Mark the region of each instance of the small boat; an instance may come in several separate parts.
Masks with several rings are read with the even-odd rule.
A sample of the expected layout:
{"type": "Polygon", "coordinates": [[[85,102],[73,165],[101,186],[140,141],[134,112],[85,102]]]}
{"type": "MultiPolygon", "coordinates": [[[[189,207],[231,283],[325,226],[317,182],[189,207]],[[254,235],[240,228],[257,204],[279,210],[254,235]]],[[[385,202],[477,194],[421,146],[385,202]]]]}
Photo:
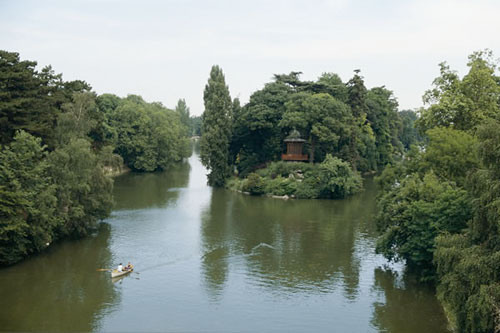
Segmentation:
{"type": "Polygon", "coordinates": [[[130,269],[126,269],[124,268],[121,272],[116,269],[112,270],[111,273],[111,277],[114,278],[122,276],[127,274],[133,271],[134,267],[132,264],[130,269]]]}

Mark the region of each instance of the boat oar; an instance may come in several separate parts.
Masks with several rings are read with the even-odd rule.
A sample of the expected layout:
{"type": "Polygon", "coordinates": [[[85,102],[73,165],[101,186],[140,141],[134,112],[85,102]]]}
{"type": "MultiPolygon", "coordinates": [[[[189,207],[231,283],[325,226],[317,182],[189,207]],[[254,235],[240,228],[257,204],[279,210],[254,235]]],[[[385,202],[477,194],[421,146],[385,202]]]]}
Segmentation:
{"type": "Polygon", "coordinates": [[[102,269],[97,269],[97,271],[111,271],[114,269],[110,269],[100,268],[102,269]]]}

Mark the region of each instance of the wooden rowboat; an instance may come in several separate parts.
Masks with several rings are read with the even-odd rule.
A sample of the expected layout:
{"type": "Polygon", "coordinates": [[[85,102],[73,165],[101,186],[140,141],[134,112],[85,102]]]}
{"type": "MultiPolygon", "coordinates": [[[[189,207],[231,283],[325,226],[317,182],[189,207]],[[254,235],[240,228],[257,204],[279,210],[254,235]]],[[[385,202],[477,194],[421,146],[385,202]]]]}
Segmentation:
{"type": "Polygon", "coordinates": [[[132,265],[131,264],[131,269],[125,270],[124,270],[120,272],[116,269],[112,270],[111,273],[111,277],[114,278],[122,276],[127,274],[133,271],[134,266],[132,265]]]}

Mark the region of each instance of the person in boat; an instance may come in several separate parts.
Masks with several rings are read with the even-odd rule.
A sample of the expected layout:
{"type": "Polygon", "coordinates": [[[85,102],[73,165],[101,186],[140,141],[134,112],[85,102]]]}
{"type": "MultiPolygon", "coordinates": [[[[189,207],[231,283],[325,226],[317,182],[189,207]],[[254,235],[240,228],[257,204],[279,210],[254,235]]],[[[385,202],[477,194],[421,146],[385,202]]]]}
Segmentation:
{"type": "Polygon", "coordinates": [[[120,263],[117,268],[118,273],[119,272],[122,272],[123,270],[123,268],[122,263],[120,263]]]}
{"type": "Polygon", "coordinates": [[[127,271],[132,269],[132,266],[130,262],[127,262],[129,263],[125,266],[124,270],[127,271]]]}

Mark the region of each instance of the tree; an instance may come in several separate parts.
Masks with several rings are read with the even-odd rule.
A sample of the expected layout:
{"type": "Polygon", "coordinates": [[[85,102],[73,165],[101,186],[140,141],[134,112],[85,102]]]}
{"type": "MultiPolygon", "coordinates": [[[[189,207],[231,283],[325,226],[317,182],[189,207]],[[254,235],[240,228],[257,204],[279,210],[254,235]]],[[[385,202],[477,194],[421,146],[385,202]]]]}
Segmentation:
{"type": "Polygon", "coordinates": [[[426,92],[423,99],[425,103],[431,105],[426,109],[421,109],[421,117],[418,122],[419,127],[423,131],[436,126],[449,126],[456,129],[474,132],[478,125],[486,118],[499,118],[498,104],[500,99],[500,85],[495,74],[496,62],[492,60],[492,52],[487,50],[473,53],[469,58],[469,72],[461,80],[455,71],[450,70],[449,66],[445,63],[440,63],[440,76],[433,81],[434,88],[426,92]]]}
{"type": "Polygon", "coordinates": [[[384,188],[380,201],[379,226],[384,233],[377,246],[378,250],[390,258],[404,258],[409,266],[417,268],[422,278],[431,278],[436,271],[438,296],[448,313],[455,330],[459,332],[492,332],[500,330],[500,284],[499,280],[500,242],[500,169],[499,165],[500,129],[500,79],[495,75],[496,65],[489,50],[473,53],[469,58],[469,72],[462,79],[443,62],[441,66],[441,75],[434,80],[434,88],[426,92],[423,100],[431,106],[422,110],[417,123],[421,130],[426,130],[428,144],[420,150],[412,146],[402,164],[384,170],[381,178],[384,188]]]}
{"type": "Polygon", "coordinates": [[[189,142],[186,129],[181,123],[179,114],[173,110],[169,110],[159,103],[146,103],[140,96],[130,95],[126,98],[117,100],[109,96],[98,98],[98,103],[104,112],[108,123],[108,132],[115,137],[116,152],[122,157],[127,166],[134,170],[143,171],[165,170],[173,163],[181,161],[185,157],[189,156],[189,142]]]}
{"type": "Polygon", "coordinates": [[[194,117],[190,117],[190,126],[192,133],[193,136],[201,136],[201,131],[202,117],[200,116],[192,116],[194,117]]]}
{"type": "Polygon", "coordinates": [[[181,124],[185,127],[186,135],[187,136],[191,136],[192,134],[190,130],[190,110],[186,103],[184,99],[179,99],[177,104],[175,108],[175,110],[179,115],[181,124]]]}
{"type": "Polygon", "coordinates": [[[75,137],[86,138],[90,132],[98,123],[92,118],[92,113],[95,113],[95,94],[91,93],[73,93],[72,98],[72,102],[66,103],[62,106],[64,112],[59,115],[57,123],[58,125],[55,130],[55,134],[58,145],[63,145],[69,143],[70,139],[75,137]]]}
{"type": "Polygon", "coordinates": [[[64,82],[61,74],[56,74],[50,65],[37,72],[35,61],[21,61],[18,53],[2,51],[0,49],[0,143],[9,143],[17,130],[23,130],[35,136],[42,138],[42,142],[47,145],[49,149],[54,149],[54,129],[57,118],[61,110],[62,105],[71,101],[73,92],[89,92],[92,88],[85,82],[80,80],[64,82]]]}
{"type": "Polygon", "coordinates": [[[348,163],[340,159],[329,154],[327,154],[323,162],[319,166],[318,176],[319,198],[337,199],[341,199],[360,191],[362,184],[362,179],[359,175],[353,171],[348,163]]]}
{"type": "Polygon", "coordinates": [[[250,97],[250,101],[240,111],[233,114],[234,118],[234,128],[231,141],[231,153],[236,161],[236,165],[240,176],[245,176],[259,166],[269,161],[280,159],[282,148],[282,141],[284,137],[279,123],[285,110],[285,104],[293,90],[290,85],[284,83],[280,81],[276,82],[267,83],[264,88],[253,93],[250,97]]]}
{"type": "Polygon", "coordinates": [[[393,161],[393,156],[397,153],[402,152],[403,148],[399,140],[398,135],[401,130],[401,120],[397,112],[398,104],[392,92],[384,87],[377,87],[370,89],[367,93],[367,113],[366,120],[370,127],[373,131],[373,139],[369,134],[369,129],[365,129],[364,140],[367,150],[364,157],[367,161],[367,167],[371,169],[377,169],[377,167],[382,167],[393,161]],[[373,151],[368,151],[369,147],[373,151]]]}
{"type": "Polygon", "coordinates": [[[347,87],[342,81],[338,74],[332,73],[324,73],[317,79],[317,84],[323,86],[322,92],[328,93],[338,100],[342,102],[347,103],[348,94],[347,87]]]}
{"type": "Polygon", "coordinates": [[[452,183],[440,181],[431,171],[422,177],[416,173],[404,178],[400,184],[393,186],[392,190],[383,194],[378,203],[379,212],[376,218],[378,230],[382,231],[382,236],[377,242],[376,250],[391,260],[404,260],[409,269],[417,273],[422,281],[435,280],[435,268],[433,264],[433,255],[436,247],[435,239],[441,232],[458,233],[464,229],[472,214],[472,208],[469,197],[466,191],[457,187],[452,183]]]}
{"type": "Polygon", "coordinates": [[[366,130],[369,136],[371,129],[365,126],[368,109],[366,97],[367,93],[363,78],[359,74],[360,70],[355,70],[355,75],[347,82],[347,91],[348,95],[347,100],[347,104],[351,107],[352,117],[352,128],[349,146],[350,161],[354,170],[357,170],[361,157],[359,151],[364,149],[363,144],[362,135],[366,130]]]}
{"type": "Polygon", "coordinates": [[[232,103],[228,88],[225,82],[224,74],[219,66],[214,65],[211,70],[210,76],[204,91],[204,101],[205,109],[202,116],[202,137],[200,143],[201,152],[200,155],[202,163],[206,166],[209,171],[208,178],[208,184],[212,186],[220,187],[224,185],[226,180],[231,174],[230,155],[229,151],[230,145],[232,125],[232,103]]]}
{"type": "Polygon", "coordinates": [[[463,187],[465,183],[468,173],[479,166],[479,160],[477,155],[478,143],[476,138],[466,132],[449,128],[444,128],[438,127],[428,130],[426,133],[429,143],[422,155],[422,159],[419,168],[421,170],[431,170],[442,179],[454,182],[463,187]]]}
{"type": "Polygon", "coordinates": [[[55,186],[58,205],[57,214],[58,222],[58,232],[63,235],[68,235],[74,237],[80,237],[85,235],[96,226],[97,221],[108,216],[112,206],[112,190],[113,182],[111,178],[105,176],[105,165],[116,159],[111,149],[104,149],[98,150],[91,148],[92,140],[88,135],[98,122],[92,117],[96,115],[95,94],[91,93],[74,93],[72,97],[73,102],[64,104],[63,108],[64,112],[60,114],[55,131],[56,135],[57,147],[48,157],[49,167],[49,173],[55,186]]]}
{"type": "Polygon", "coordinates": [[[46,147],[41,145],[41,138],[36,138],[24,131],[18,131],[11,143],[0,150],[0,264],[11,264],[20,260],[29,254],[39,251],[44,248],[55,239],[55,230],[58,222],[56,218],[56,188],[52,183],[48,173],[48,168],[46,147]]]}
{"type": "Polygon", "coordinates": [[[58,111],[54,104],[55,98],[49,97],[62,86],[61,75],[54,75],[50,67],[46,68],[40,73],[35,70],[37,63],[33,61],[20,61],[18,53],[12,53],[0,50],[0,142],[5,144],[11,141],[14,135],[16,130],[22,129],[34,135],[42,137],[44,141],[50,141],[51,133],[58,111]]]}
{"type": "Polygon", "coordinates": [[[293,95],[286,104],[286,110],[280,123],[281,126],[290,130],[295,128],[307,137],[310,145],[309,153],[309,159],[312,164],[315,160],[315,152],[317,145],[322,144],[331,147],[327,152],[334,153],[340,151],[341,138],[348,138],[351,132],[350,121],[351,119],[348,107],[343,103],[337,100],[330,95],[324,93],[312,95],[302,92],[293,95]]]}
{"type": "Polygon", "coordinates": [[[498,262],[500,261],[500,168],[498,162],[500,155],[500,121],[490,119],[478,127],[479,155],[482,163],[469,177],[468,188],[473,197],[474,215],[465,233],[458,235],[443,235],[438,237],[435,261],[440,282],[437,288],[439,297],[451,314],[453,323],[459,332],[497,332],[500,327],[500,275],[498,262]]]}
{"type": "Polygon", "coordinates": [[[412,144],[416,144],[422,141],[423,139],[415,125],[418,118],[416,111],[410,110],[404,110],[399,112],[399,117],[401,121],[401,128],[398,134],[398,138],[402,145],[405,150],[408,150],[412,144]]]}

